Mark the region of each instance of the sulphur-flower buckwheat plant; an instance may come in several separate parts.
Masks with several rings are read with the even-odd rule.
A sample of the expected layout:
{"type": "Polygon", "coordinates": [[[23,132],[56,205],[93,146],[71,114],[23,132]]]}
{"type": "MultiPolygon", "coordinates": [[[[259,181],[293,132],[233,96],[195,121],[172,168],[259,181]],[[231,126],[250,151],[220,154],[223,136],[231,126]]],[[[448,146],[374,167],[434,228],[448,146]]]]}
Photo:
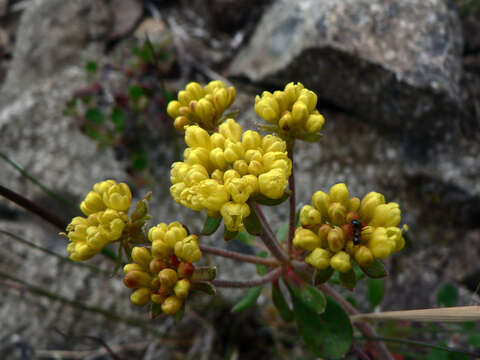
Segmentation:
{"type": "Polygon", "coordinates": [[[199,83],[193,82],[187,84],[186,88],[178,93],[178,100],[171,101],[168,105],[167,111],[170,116],[175,119],[174,124],[175,128],[180,131],[184,131],[186,126],[196,124],[207,130],[212,131],[216,128],[224,113],[234,102],[236,94],[234,87],[228,87],[221,81],[218,80],[209,82],[204,88],[199,83]]]}
{"type": "MultiPolygon", "coordinates": [[[[351,196],[344,183],[333,185],[328,194],[318,190],[312,197],[312,205],[302,206],[297,226],[293,156],[295,140],[319,141],[319,133],[325,121],[317,109],[317,95],[299,83],[288,83],[283,91],[265,92],[255,99],[255,112],[271,125],[258,127],[273,133],[263,135],[256,131],[242,131],[241,125],[224,113],[235,99],[235,89],[219,81],[212,81],[203,87],[197,83],[189,83],[168,106],[168,112],[173,119],[175,128],[183,133],[186,145],[182,161],[173,162],[170,173],[170,194],[176,202],[192,210],[206,212],[205,226],[199,236],[191,234],[181,222],[161,223],[146,230],[150,193],[128,214],[133,199],[127,184],[108,180],[95,184],[79,207],[86,217],[75,217],[67,227],[67,235],[70,241],[67,250],[72,260],[83,261],[104,250],[110,243],[118,241],[129,262],[123,268],[125,285],[133,291],[129,298],[134,305],[149,307],[153,318],[163,313],[181,319],[188,295],[194,290],[215,295],[215,287],[252,288],[233,308],[234,312],[254,306],[265,284],[271,284],[272,300],[284,322],[296,319],[300,335],[311,352],[321,358],[341,358],[352,346],[352,326],[349,316],[357,313],[348,302],[327,283],[333,281],[333,274],[339,275],[336,283],[352,290],[361,277],[380,278],[388,275],[382,262],[405,246],[406,226],[400,229],[401,215],[399,205],[393,202],[387,203],[382,193],[370,192],[361,199],[351,196]],[[260,277],[255,279],[216,279],[216,267],[193,265],[201,260],[204,253],[256,264],[260,277]],[[245,254],[203,244],[200,236],[213,235],[223,219],[224,225],[223,239],[228,240],[241,236],[249,241],[261,241],[257,247],[268,250],[271,255],[266,257],[245,254]],[[262,206],[276,206],[288,199],[289,215],[286,231],[275,233],[263,213],[262,206]],[[284,298],[285,288],[290,296],[290,302],[284,298]],[[340,341],[331,341],[332,332],[340,341]]],[[[379,358],[391,359],[391,355],[383,342],[373,342],[379,358]]],[[[367,338],[375,335],[374,329],[367,323],[358,328],[367,338]]],[[[124,255],[119,251],[118,263],[124,255]]]]}

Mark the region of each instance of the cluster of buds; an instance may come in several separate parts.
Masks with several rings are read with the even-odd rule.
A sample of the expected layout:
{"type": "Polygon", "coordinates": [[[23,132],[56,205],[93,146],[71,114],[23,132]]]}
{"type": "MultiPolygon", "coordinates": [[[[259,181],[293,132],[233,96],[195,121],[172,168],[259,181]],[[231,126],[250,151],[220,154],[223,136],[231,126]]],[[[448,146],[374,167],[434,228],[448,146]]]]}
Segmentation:
{"type": "Polygon", "coordinates": [[[218,80],[209,82],[204,88],[199,83],[193,82],[187,84],[186,88],[178,93],[178,100],[170,101],[168,105],[167,112],[174,119],[174,126],[179,131],[184,131],[185,126],[196,124],[207,130],[212,131],[217,127],[218,123],[226,109],[229,108],[234,101],[236,96],[235,88],[226,86],[224,82],[218,80]]]}
{"type": "Polygon", "coordinates": [[[195,269],[192,263],[200,260],[202,255],[198,243],[197,235],[188,235],[187,229],[177,222],[168,224],[162,223],[149,229],[148,238],[152,245],[150,250],[144,247],[134,247],[131,254],[133,262],[124,266],[124,284],[129,288],[135,289],[130,298],[132,303],[139,306],[143,306],[151,302],[160,305],[164,314],[174,315],[182,308],[183,304],[189,293],[191,286],[191,278],[195,269]]]}
{"type": "Polygon", "coordinates": [[[88,217],[75,217],[67,227],[67,235],[70,241],[67,250],[72,260],[79,261],[83,261],[92,257],[99,252],[108,244],[120,239],[128,221],[127,211],[130,208],[132,196],[128,185],[124,183],[118,183],[113,180],[107,180],[95,184],[92,191],[89,192],[81,204],[80,209],[88,217]]]}
{"type": "Polygon", "coordinates": [[[355,197],[351,198],[345,184],[340,183],[333,186],[328,194],[318,190],[312,197],[313,206],[307,205],[302,208],[300,215],[301,228],[297,228],[293,242],[295,248],[310,251],[304,261],[320,270],[326,270],[329,266],[340,272],[347,272],[352,269],[351,256],[361,268],[372,263],[375,258],[384,259],[394,252],[398,251],[404,247],[405,241],[402,235],[402,231],[398,226],[401,220],[401,213],[398,204],[393,202],[386,203],[383,195],[376,192],[370,192],[361,200],[355,197]]]}
{"type": "Polygon", "coordinates": [[[242,133],[242,127],[232,119],[228,119],[219,126],[219,130],[211,135],[205,130],[199,126],[190,126],[186,129],[185,140],[188,147],[184,153],[184,161],[173,163],[171,171],[171,184],[170,193],[177,203],[196,211],[206,210],[208,216],[217,218],[222,215],[226,228],[230,231],[241,231],[243,227],[243,221],[250,213],[250,207],[246,202],[260,194],[270,199],[278,199],[283,197],[291,171],[291,160],[287,157],[286,143],[278,137],[271,135],[263,137],[257,132],[248,130],[242,133]]]}
{"type": "Polygon", "coordinates": [[[269,123],[278,126],[281,132],[288,133],[294,136],[302,132],[313,134],[318,132],[323,127],[325,120],[323,116],[316,110],[317,100],[317,95],[312,91],[307,89],[300,83],[295,84],[292,82],[285,86],[283,91],[278,90],[271,93],[265,90],[261,96],[256,95],[255,104],[255,112],[262,118],[269,123]]]}

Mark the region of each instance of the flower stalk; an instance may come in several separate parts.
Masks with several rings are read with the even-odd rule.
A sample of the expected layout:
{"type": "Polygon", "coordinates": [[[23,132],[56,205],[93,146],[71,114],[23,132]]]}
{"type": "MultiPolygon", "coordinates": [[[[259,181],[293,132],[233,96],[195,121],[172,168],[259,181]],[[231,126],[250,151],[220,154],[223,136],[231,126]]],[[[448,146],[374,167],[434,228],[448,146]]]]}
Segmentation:
{"type": "Polygon", "coordinates": [[[277,269],[273,270],[266,275],[260,278],[252,280],[241,281],[235,280],[230,280],[216,279],[211,282],[214,286],[218,287],[229,288],[249,288],[254,287],[272,282],[278,279],[282,272],[282,268],[277,269]]]}
{"type": "Polygon", "coordinates": [[[227,258],[230,258],[234,260],[263,265],[271,267],[279,266],[279,262],[275,259],[271,258],[262,258],[255,256],[253,256],[236,252],[215,247],[211,246],[205,245],[200,244],[199,247],[202,252],[227,258]]]}

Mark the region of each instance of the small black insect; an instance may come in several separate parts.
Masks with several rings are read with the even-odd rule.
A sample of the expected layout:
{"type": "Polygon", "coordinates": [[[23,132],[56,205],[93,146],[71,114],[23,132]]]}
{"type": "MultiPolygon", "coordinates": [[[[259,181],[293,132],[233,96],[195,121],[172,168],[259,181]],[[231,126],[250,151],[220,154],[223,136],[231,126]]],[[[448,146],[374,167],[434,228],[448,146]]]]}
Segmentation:
{"type": "Polygon", "coordinates": [[[358,245],[360,243],[361,229],[361,222],[358,220],[355,219],[351,221],[354,233],[354,237],[353,241],[354,245],[358,245]]]}

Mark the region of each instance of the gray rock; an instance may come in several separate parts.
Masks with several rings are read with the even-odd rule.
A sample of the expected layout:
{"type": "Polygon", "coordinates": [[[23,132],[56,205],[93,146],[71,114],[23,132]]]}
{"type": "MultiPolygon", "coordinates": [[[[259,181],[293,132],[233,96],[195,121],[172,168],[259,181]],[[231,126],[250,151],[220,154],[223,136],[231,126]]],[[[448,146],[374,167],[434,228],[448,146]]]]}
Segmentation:
{"type": "Polygon", "coordinates": [[[11,68],[8,74],[5,87],[28,87],[42,79],[52,75],[72,64],[82,64],[91,57],[97,57],[104,50],[104,43],[100,40],[109,32],[110,22],[109,9],[106,2],[102,0],[76,0],[72,1],[54,0],[38,0],[29,5],[22,17],[18,32],[11,68]]]}
{"type": "Polygon", "coordinates": [[[143,10],[141,2],[136,0],[113,0],[110,4],[111,9],[113,14],[113,23],[112,30],[110,34],[110,39],[118,39],[123,37],[127,35],[133,29],[135,25],[140,19],[143,13],[143,10]]]}
{"type": "Polygon", "coordinates": [[[248,46],[239,53],[229,68],[232,75],[246,76],[253,81],[276,86],[292,81],[300,81],[318,93],[320,98],[381,126],[398,131],[407,131],[417,136],[442,134],[448,136],[456,135],[462,116],[459,85],[461,74],[461,63],[462,39],[460,23],[456,11],[443,0],[422,1],[356,0],[305,0],[293,2],[285,0],[279,0],[266,12],[248,46]]]}

